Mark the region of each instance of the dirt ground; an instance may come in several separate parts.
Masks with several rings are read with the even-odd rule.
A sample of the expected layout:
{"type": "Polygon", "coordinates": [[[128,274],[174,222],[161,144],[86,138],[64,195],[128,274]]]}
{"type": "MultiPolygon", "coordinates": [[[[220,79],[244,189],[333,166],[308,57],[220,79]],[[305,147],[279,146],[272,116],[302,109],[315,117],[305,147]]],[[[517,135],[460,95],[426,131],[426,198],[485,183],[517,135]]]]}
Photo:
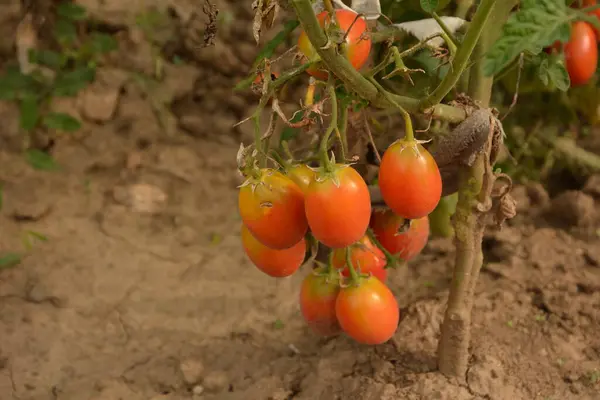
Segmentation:
{"type": "MultiPolygon", "coordinates": [[[[36,243],[21,265],[0,273],[0,400],[41,400],[180,400],[348,400],[437,399],[442,400],[503,399],[527,400],[600,399],[600,248],[599,227],[600,177],[591,177],[583,191],[563,192],[552,199],[536,185],[516,187],[520,215],[501,231],[489,231],[485,240],[485,262],[475,300],[471,365],[466,386],[455,385],[435,372],[435,353],[454,256],[451,241],[435,239],[409,267],[391,273],[391,284],[401,307],[401,323],[392,341],[378,347],[360,346],[344,337],[324,340],[314,336],[302,322],[297,301],[299,284],[307,270],[280,281],[262,275],[245,257],[240,243],[235,158],[240,139],[249,137],[248,127],[231,128],[249,109],[252,99],[247,95],[231,95],[231,83],[243,75],[256,49],[246,36],[233,52],[230,43],[242,37],[231,27],[217,39],[217,47],[199,52],[187,66],[168,66],[166,80],[154,89],[132,80],[129,72],[149,68],[148,50],[140,41],[122,50],[119,68],[102,68],[99,82],[75,100],[58,101],[54,107],[80,111],[85,129],[74,136],[57,140],[51,152],[62,168],[57,171],[34,171],[14,148],[18,115],[12,105],[0,102],[0,172],[4,202],[0,217],[0,251],[20,251],[25,231],[41,232],[49,241],[36,243]]],[[[238,17],[249,19],[249,10],[233,10],[219,4],[238,17]]]]}

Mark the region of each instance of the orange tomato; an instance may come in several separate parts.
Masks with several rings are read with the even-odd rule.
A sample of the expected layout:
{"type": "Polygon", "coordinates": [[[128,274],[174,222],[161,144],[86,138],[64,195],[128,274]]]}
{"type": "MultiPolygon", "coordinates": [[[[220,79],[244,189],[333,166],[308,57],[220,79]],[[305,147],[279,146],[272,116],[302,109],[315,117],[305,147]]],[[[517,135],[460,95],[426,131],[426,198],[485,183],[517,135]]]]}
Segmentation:
{"type": "Polygon", "coordinates": [[[410,227],[404,232],[399,232],[405,222],[404,218],[395,214],[390,210],[378,210],[373,212],[370,225],[376,238],[385,249],[397,257],[405,261],[409,261],[421,252],[427,243],[430,231],[428,216],[422,218],[410,221],[410,227]]]}
{"type": "Polygon", "coordinates": [[[339,282],[339,277],[336,276],[336,272],[326,273],[324,268],[318,268],[313,271],[306,277],[302,283],[300,291],[300,306],[301,312],[305,320],[311,329],[316,333],[323,336],[330,336],[338,334],[341,330],[336,317],[336,301],[340,289],[339,282]]]}
{"type": "MultiPolygon", "coordinates": [[[[387,271],[385,268],[387,260],[384,253],[378,247],[373,244],[366,234],[359,242],[351,247],[350,252],[351,261],[355,269],[362,274],[371,274],[385,283],[387,276],[387,271]]],[[[346,249],[333,249],[333,266],[338,269],[343,269],[342,274],[346,277],[350,276],[349,270],[346,263],[346,249]]]]}
{"type": "Polygon", "coordinates": [[[370,194],[366,183],[355,169],[346,165],[336,164],[332,173],[314,179],[310,184],[306,192],[305,199],[306,216],[313,236],[325,245],[331,248],[339,248],[346,247],[360,240],[364,235],[369,223],[371,209],[370,194]]]}
{"type": "Polygon", "coordinates": [[[298,270],[304,260],[306,252],[306,242],[304,238],[290,248],[278,250],[267,247],[255,238],[244,224],[241,225],[241,238],[243,247],[247,256],[257,268],[266,274],[272,277],[286,277],[291,275],[298,270]]]}
{"type": "Polygon", "coordinates": [[[238,200],[239,211],[243,222],[255,238],[265,245],[274,249],[284,249],[296,245],[306,234],[308,226],[304,209],[304,195],[300,187],[288,177],[273,169],[262,169],[258,178],[251,178],[240,188],[238,200]]]}
{"type": "Polygon", "coordinates": [[[395,297],[389,288],[376,277],[362,278],[358,284],[351,284],[346,287],[342,287],[336,301],[336,313],[339,324],[346,334],[358,342],[364,344],[374,345],[381,344],[389,340],[394,334],[397,328],[399,320],[399,309],[395,297]]]}

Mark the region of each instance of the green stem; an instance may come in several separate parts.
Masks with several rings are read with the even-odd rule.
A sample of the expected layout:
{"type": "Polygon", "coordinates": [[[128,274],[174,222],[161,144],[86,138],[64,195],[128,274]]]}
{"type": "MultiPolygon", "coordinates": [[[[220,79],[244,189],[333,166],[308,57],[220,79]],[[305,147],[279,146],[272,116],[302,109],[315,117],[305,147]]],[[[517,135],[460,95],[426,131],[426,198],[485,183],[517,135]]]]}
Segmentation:
{"type": "Polygon", "coordinates": [[[340,110],[338,121],[338,130],[340,138],[341,146],[341,160],[345,162],[346,156],[348,153],[347,128],[348,116],[348,105],[343,105],[340,110]]]}
{"type": "Polygon", "coordinates": [[[413,126],[410,114],[392,98],[389,94],[374,78],[370,78],[371,82],[379,89],[381,90],[384,95],[392,105],[398,109],[402,116],[404,120],[405,124],[405,140],[410,141],[415,141],[413,126]]]}
{"type": "Polygon", "coordinates": [[[346,263],[350,274],[350,278],[352,283],[357,284],[360,282],[360,277],[358,273],[356,271],[352,262],[351,257],[352,252],[351,247],[352,246],[348,246],[345,251],[346,263]]]}
{"type": "Polygon", "coordinates": [[[331,118],[330,123],[326,131],[321,140],[319,152],[322,166],[326,172],[331,172],[332,168],[332,164],[328,154],[330,136],[337,127],[338,119],[338,110],[337,97],[335,91],[335,78],[330,75],[327,87],[327,91],[331,101],[331,118]]]}
{"type": "Polygon", "coordinates": [[[427,109],[441,102],[446,95],[454,88],[467,65],[470,57],[478,41],[495,4],[497,0],[482,0],[471,22],[459,49],[457,51],[455,56],[452,61],[451,68],[437,88],[426,98],[420,102],[421,109],[427,109]]]}
{"type": "Polygon", "coordinates": [[[438,14],[434,12],[432,15],[433,17],[444,32],[446,36],[446,42],[451,51],[452,55],[453,54],[455,53],[458,46],[458,43],[456,39],[453,34],[445,23],[438,14]]]}
{"type": "Polygon", "coordinates": [[[385,268],[395,268],[398,264],[398,258],[388,251],[378,240],[371,228],[367,228],[367,235],[371,242],[381,251],[382,251],[386,258],[387,263],[385,268]]]}
{"type": "MultiPolygon", "coordinates": [[[[327,37],[321,28],[315,15],[310,0],[291,0],[296,12],[297,17],[313,46],[327,67],[353,91],[372,105],[379,108],[387,108],[392,105],[381,92],[352,66],[348,59],[338,54],[334,48],[323,48],[327,43],[327,37]]],[[[452,122],[460,122],[466,118],[466,112],[462,108],[438,104],[431,111],[432,116],[452,122]]],[[[417,99],[390,93],[391,97],[399,104],[409,112],[419,112],[421,104],[417,99]]]]}

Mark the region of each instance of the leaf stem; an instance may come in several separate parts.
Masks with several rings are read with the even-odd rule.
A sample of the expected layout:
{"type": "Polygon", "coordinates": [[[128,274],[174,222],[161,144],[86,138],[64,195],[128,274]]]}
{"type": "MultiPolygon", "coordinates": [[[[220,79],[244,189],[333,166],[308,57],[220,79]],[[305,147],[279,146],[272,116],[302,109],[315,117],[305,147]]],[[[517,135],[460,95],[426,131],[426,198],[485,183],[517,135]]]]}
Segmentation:
{"type": "Polygon", "coordinates": [[[479,39],[489,17],[497,0],[482,0],[468,28],[464,38],[453,59],[451,64],[451,68],[437,88],[427,97],[420,102],[421,109],[427,109],[441,102],[446,95],[454,88],[467,65],[470,57],[479,39]]]}

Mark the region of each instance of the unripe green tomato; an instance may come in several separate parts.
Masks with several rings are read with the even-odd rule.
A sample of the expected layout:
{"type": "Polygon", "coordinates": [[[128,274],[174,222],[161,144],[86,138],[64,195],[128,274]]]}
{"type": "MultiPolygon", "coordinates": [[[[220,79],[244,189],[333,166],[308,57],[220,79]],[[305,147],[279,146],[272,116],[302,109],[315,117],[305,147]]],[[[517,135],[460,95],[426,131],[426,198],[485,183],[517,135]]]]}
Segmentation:
{"type": "Polygon", "coordinates": [[[454,231],[451,218],[455,211],[458,198],[458,194],[454,192],[454,194],[441,198],[440,201],[434,211],[429,214],[430,229],[432,236],[444,237],[448,238],[454,236],[454,231]]]}

